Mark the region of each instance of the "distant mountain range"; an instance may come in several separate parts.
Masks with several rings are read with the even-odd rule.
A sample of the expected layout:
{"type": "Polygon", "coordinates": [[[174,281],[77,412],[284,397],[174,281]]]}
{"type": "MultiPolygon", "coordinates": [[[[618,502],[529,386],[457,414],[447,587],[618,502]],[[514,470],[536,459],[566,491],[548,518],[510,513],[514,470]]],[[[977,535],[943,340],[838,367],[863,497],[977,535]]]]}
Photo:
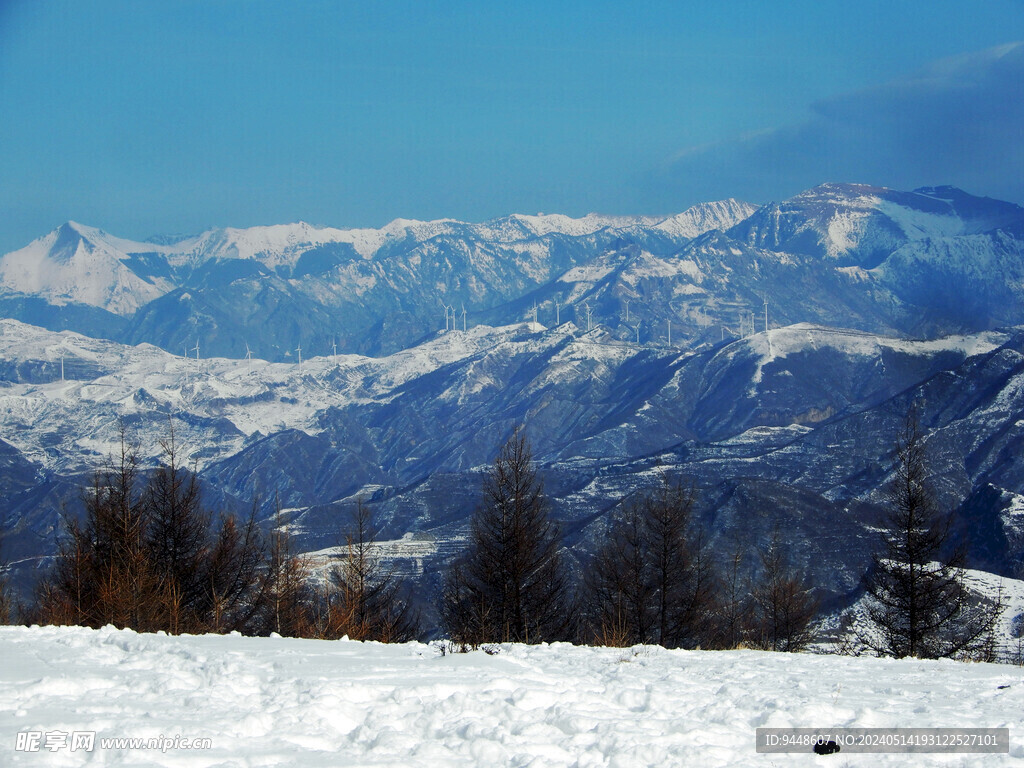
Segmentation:
{"type": "Polygon", "coordinates": [[[276,496],[306,550],[332,546],[352,500],[362,496],[376,509],[388,537],[429,536],[437,558],[461,535],[480,490],[480,474],[515,424],[525,424],[571,546],[587,546],[622,496],[651,485],[664,470],[693,478],[701,490],[701,509],[719,545],[767,537],[775,527],[786,530],[795,557],[838,603],[852,595],[866,565],[894,436],[911,402],[919,407],[931,450],[935,483],[970,539],[972,567],[1007,576],[1018,576],[1024,561],[1024,464],[1020,459],[1024,403],[1024,208],[943,188],[901,192],[855,185],[824,185],[785,202],[756,207],[733,201],[703,205],[671,218],[513,216],[483,224],[395,222],[382,230],[327,230],[301,225],[218,231],[163,242],[134,243],[70,222],[0,262],[0,393],[0,479],[6,554],[26,573],[53,544],[59,505],[73,499],[84,473],[111,452],[122,419],[151,463],[169,422],[199,468],[210,503],[245,509],[258,496],[268,516],[276,496]]]}
{"type": "Polygon", "coordinates": [[[891,334],[920,336],[975,331],[1015,322],[1024,310],[1024,274],[1021,262],[1024,208],[945,187],[903,192],[857,185],[831,184],[812,189],[785,202],[757,207],[732,200],[701,205],[672,217],[512,216],[484,223],[396,221],[379,230],[324,229],[305,224],[214,230],[192,237],[133,242],[70,221],[22,249],[0,257],[0,314],[54,330],[69,330],[131,344],[146,342],[180,354],[199,346],[201,354],[242,357],[248,349],[267,360],[288,361],[337,349],[364,354],[388,354],[421,341],[437,330],[476,324],[503,325],[534,318],[548,325],[570,319],[580,328],[601,324],[621,340],[668,341],[687,347],[763,327],[766,300],[769,326],[806,322],[891,334]]]}
{"type": "Polygon", "coordinates": [[[505,305],[626,242],[640,243],[661,253],[670,253],[709,229],[730,227],[750,215],[755,207],[732,201],[697,206],[680,215],[665,218],[588,216],[579,220],[557,215],[508,217],[485,223],[395,221],[380,230],[322,229],[303,224],[212,231],[171,242],[134,243],[72,221],[0,260],[0,312],[53,329],[68,329],[128,343],[150,342],[176,353],[196,347],[212,355],[243,356],[247,345],[254,353],[271,360],[297,359],[300,345],[314,355],[337,347],[347,352],[384,353],[404,348],[442,327],[463,323],[463,307],[472,322],[512,311],[505,305]]]}

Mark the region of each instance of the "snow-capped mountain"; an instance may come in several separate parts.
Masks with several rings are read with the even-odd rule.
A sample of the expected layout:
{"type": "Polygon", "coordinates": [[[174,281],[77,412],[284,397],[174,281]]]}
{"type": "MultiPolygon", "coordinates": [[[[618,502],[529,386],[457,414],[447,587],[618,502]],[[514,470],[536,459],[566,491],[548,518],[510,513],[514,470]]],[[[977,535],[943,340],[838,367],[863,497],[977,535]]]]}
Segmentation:
{"type": "Polygon", "coordinates": [[[903,192],[852,184],[825,184],[786,201],[757,207],[731,200],[701,205],[672,217],[514,215],[479,224],[447,220],[424,222],[397,220],[379,230],[318,228],[305,224],[215,230],[193,237],[132,242],[72,223],[0,259],[0,313],[26,322],[129,343],[149,342],[177,354],[198,346],[209,354],[242,357],[247,350],[280,363],[333,350],[382,355],[408,347],[440,329],[485,324],[499,326],[535,318],[548,325],[570,319],[579,327],[602,326],[621,340],[668,341],[691,347],[765,327],[765,302],[768,326],[807,322],[884,333],[931,337],[1018,323],[1024,314],[1024,208],[945,187],[903,192]]]}
{"type": "Polygon", "coordinates": [[[910,193],[858,184],[825,184],[804,192],[785,202],[767,204],[732,230],[732,236],[748,244],[769,250],[816,255],[831,259],[842,265],[854,265],[868,270],[878,265],[893,251],[909,242],[979,234],[1002,228],[1019,227],[1024,219],[1024,209],[1014,204],[985,198],[978,198],[952,187],[922,188],[910,193]]]}
{"type": "Polygon", "coordinates": [[[117,315],[131,315],[141,307],[170,290],[174,286],[167,278],[157,275],[141,275],[132,268],[131,258],[124,249],[133,249],[136,244],[108,236],[99,230],[70,221],[22,249],[7,254],[0,261],[0,283],[8,293],[36,296],[52,304],[81,304],[102,309],[117,315]]]}
{"type": "Polygon", "coordinates": [[[394,351],[445,325],[462,306],[475,314],[510,301],[622,239],[649,241],[668,251],[706,230],[731,226],[749,215],[755,207],[731,200],[699,206],[672,217],[616,217],[591,215],[578,219],[560,215],[514,215],[477,225],[448,220],[426,222],[397,220],[379,230],[317,228],[305,223],[238,229],[216,229],[194,237],[142,243],[116,238],[100,230],[69,222],[24,248],[0,258],[0,306],[8,316],[58,329],[66,328],[95,336],[133,342],[146,341],[173,351],[199,344],[214,353],[242,356],[247,346],[270,359],[286,359],[302,345],[323,352],[337,344],[347,351],[394,351]]]}

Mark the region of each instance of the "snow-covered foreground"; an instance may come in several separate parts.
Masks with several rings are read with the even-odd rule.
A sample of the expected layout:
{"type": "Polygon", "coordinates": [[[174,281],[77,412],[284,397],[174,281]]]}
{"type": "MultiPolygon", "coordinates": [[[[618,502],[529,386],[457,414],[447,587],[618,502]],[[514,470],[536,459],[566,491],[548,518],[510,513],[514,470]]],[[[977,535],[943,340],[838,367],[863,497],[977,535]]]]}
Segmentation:
{"type": "Polygon", "coordinates": [[[0,632],[0,765],[332,766],[595,766],[1006,765],[1024,760],[1024,671],[1011,666],[762,653],[579,648],[570,646],[501,646],[496,653],[441,654],[435,645],[392,645],[231,636],[172,637],[106,629],[1,627],[0,632]],[[756,754],[754,728],[761,727],[1009,727],[1010,755],[756,754]],[[144,749],[100,744],[110,738],[157,739],[210,739],[209,749],[144,749]],[[71,749],[73,739],[95,731],[93,750],[71,749]]]}

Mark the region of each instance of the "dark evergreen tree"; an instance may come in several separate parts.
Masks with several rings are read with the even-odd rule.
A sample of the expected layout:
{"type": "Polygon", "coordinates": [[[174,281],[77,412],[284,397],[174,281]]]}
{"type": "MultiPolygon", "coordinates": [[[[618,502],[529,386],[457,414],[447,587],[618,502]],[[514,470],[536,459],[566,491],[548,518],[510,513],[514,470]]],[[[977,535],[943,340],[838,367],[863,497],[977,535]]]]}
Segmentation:
{"type": "Polygon", "coordinates": [[[899,657],[911,656],[925,658],[954,657],[986,657],[991,654],[992,634],[1002,609],[1001,600],[993,604],[972,597],[964,582],[965,549],[952,541],[953,513],[940,510],[936,495],[929,483],[926,441],[915,409],[906,418],[902,432],[896,442],[894,475],[886,494],[887,510],[882,527],[880,550],[875,555],[866,580],[868,629],[860,634],[862,642],[878,654],[899,657]]]}
{"type": "Polygon", "coordinates": [[[572,639],[575,615],[569,581],[560,552],[560,531],[549,517],[542,484],[533,465],[531,449],[524,434],[518,428],[501,450],[485,480],[482,504],[473,513],[469,546],[462,558],[449,572],[442,598],[441,614],[447,630],[455,641],[476,644],[483,642],[538,642],[572,639]]]}

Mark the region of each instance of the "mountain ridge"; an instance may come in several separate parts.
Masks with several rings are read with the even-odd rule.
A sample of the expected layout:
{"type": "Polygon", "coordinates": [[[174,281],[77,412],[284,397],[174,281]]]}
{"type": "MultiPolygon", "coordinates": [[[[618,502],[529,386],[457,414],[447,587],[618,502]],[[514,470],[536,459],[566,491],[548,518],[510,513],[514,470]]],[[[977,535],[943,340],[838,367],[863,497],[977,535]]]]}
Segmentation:
{"type": "Polygon", "coordinates": [[[798,547],[826,588],[837,594],[857,584],[866,526],[877,509],[891,435],[907,402],[926,401],[925,424],[940,450],[943,499],[966,510],[989,532],[976,550],[991,570],[1009,575],[1024,561],[1024,542],[1009,511],[1024,494],[1024,473],[1014,465],[1012,447],[1024,439],[1013,425],[1024,369],[1021,328],[920,342],[802,323],[695,350],[623,343],[603,330],[533,324],[439,332],[419,346],[383,358],[354,355],[316,356],[293,363],[175,356],[149,344],[132,347],[3,320],[0,329],[0,430],[10,448],[0,455],[0,485],[11,488],[6,515],[17,515],[5,543],[25,563],[45,549],[59,515],[58,502],[119,447],[121,423],[141,448],[142,466],[154,466],[169,423],[216,504],[243,509],[259,498],[264,519],[272,519],[271,499],[286,509],[298,546],[313,549],[333,545],[339,517],[359,497],[375,508],[386,536],[425,532],[445,542],[460,536],[479,489],[479,476],[511,428],[525,424],[556,509],[574,545],[585,547],[619,499],[654,482],[659,471],[693,477],[700,483],[702,514],[714,514],[717,541],[757,508],[775,520],[808,535],[816,524],[833,529],[826,541],[798,547]],[[962,381],[977,381],[974,395],[962,381]],[[840,533],[853,543],[838,545],[840,533]]]}
{"type": "Polygon", "coordinates": [[[84,225],[67,224],[22,249],[0,257],[0,313],[57,330],[66,328],[127,343],[148,342],[174,352],[198,346],[218,355],[241,357],[247,348],[275,362],[295,359],[299,349],[387,355],[456,323],[504,325],[534,318],[549,324],[571,318],[580,328],[599,323],[620,340],[654,341],[674,333],[677,344],[693,347],[747,331],[767,300],[777,324],[808,322],[854,327],[874,333],[935,336],[1013,324],[1024,308],[1024,208],[942,186],[905,192],[854,184],[825,184],[782,202],[758,207],[732,200],[699,205],[674,216],[511,215],[475,225],[444,218],[429,223],[397,219],[379,230],[318,228],[305,223],[212,231],[164,245],[123,240],[84,225]]]}

